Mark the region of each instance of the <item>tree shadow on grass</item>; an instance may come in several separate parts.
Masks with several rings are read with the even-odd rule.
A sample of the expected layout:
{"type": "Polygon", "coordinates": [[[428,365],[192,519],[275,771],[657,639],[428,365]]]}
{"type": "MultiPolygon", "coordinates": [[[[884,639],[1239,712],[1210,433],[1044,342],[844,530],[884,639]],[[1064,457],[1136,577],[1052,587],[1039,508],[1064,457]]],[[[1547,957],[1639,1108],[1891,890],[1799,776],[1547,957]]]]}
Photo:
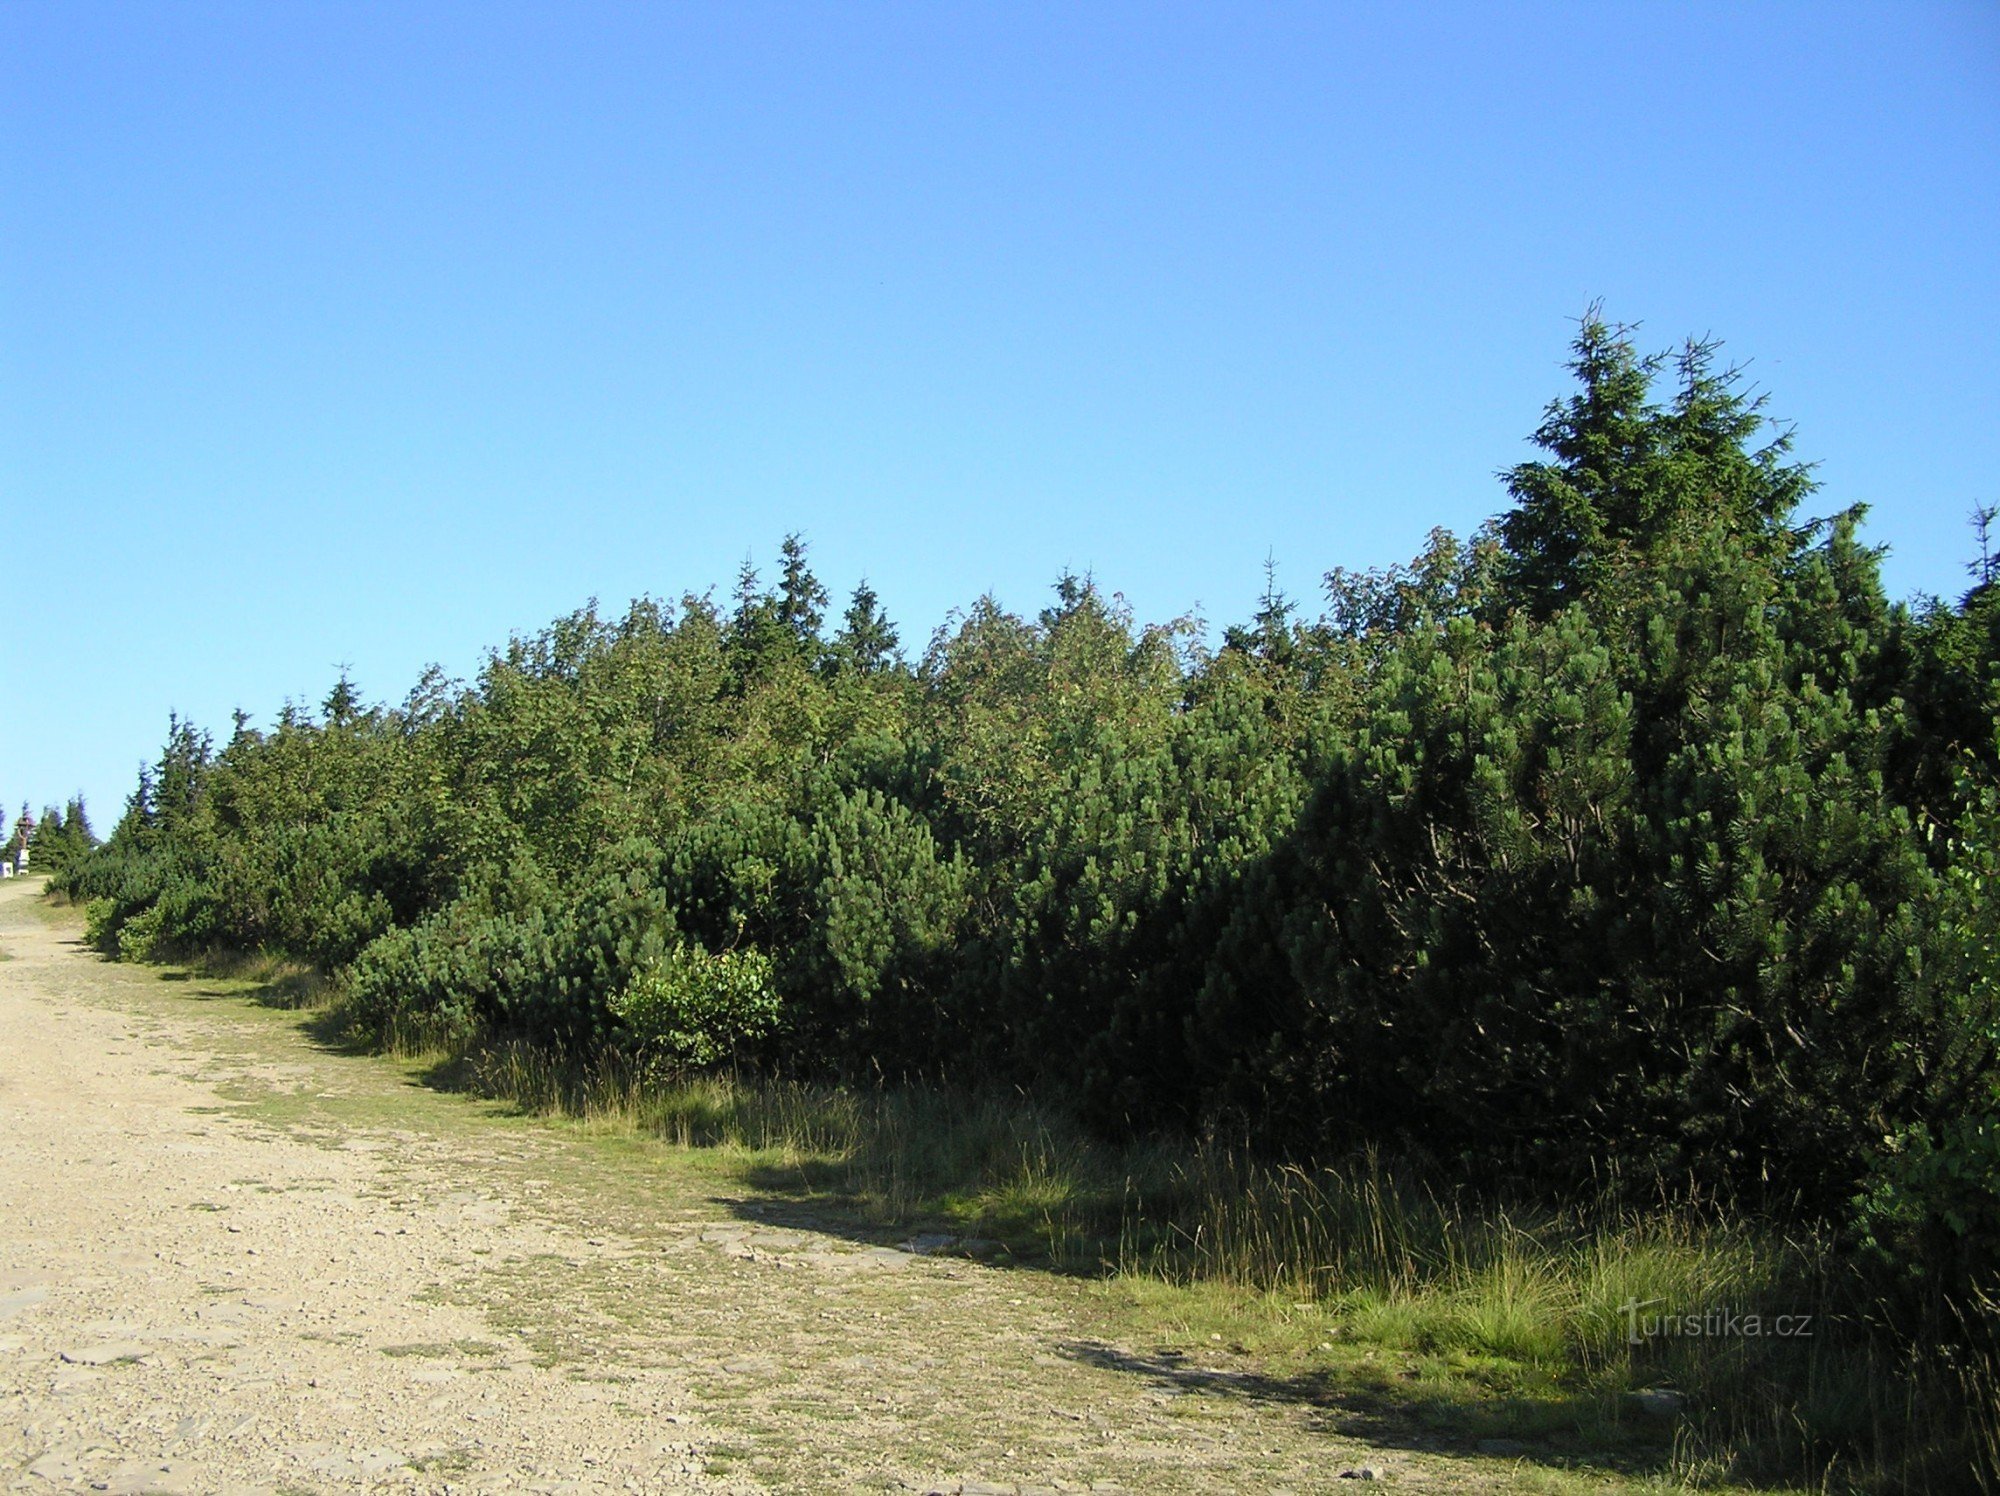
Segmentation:
{"type": "Polygon", "coordinates": [[[1412,1453],[1485,1461],[1525,1462],[1544,1468],[1636,1477],[1662,1474],[1671,1453],[1661,1427],[1616,1422],[1615,1409],[1596,1393],[1565,1393],[1528,1398],[1493,1396],[1471,1401],[1413,1387],[1406,1391],[1366,1384],[1350,1368],[1332,1367],[1285,1376],[1250,1366],[1203,1365],[1186,1352],[1168,1346],[1141,1353],[1093,1339],[1055,1343],[1052,1350],[1065,1359],[1139,1379],[1166,1396],[1198,1396],[1294,1406],[1305,1410],[1309,1428],[1316,1433],[1412,1453]]]}
{"type": "Polygon", "coordinates": [[[755,1196],[711,1195],[707,1200],[752,1227],[814,1234],[869,1248],[890,1247],[910,1257],[970,1260],[994,1267],[1050,1272],[1051,1264],[1014,1251],[994,1239],[971,1237],[931,1222],[870,1222],[852,1202],[831,1191],[802,1189],[797,1171],[751,1168],[738,1174],[755,1196]]]}
{"type": "Polygon", "coordinates": [[[189,986],[183,996],[193,1001],[247,1004],[297,1016],[293,1028],[314,1050],[350,1058],[378,1053],[380,1048],[358,1032],[341,1009],[328,1005],[326,978],[312,969],[287,969],[262,978],[238,976],[225,965],[219,969],[198,962],[155,970],[160,981],[189,986]]]}
{"type": "Polygon", "coordinates": [[[866,1245],[918,1243],[914,1255],[977,1260],[991,1266],[1023,1269],[1060,1277],[1104,1278],[1115,1271],[1123,1213],[1082,1209],[1064,1230],[1065,1250],[1051,1249],[1047,1222],[1029,1215],[983,1212],[968,1221],[919,1208],[891,1219],[870,1219],[862,1197],[852,1184],[854,1166],[849,1160],[828,1158],[774,1164],[752,1161],[731,1171],[756,1198],[714,1200],[737,1214],[778,1226],[798,1222],[797,1229],[817,1230],[866,1245]]]}

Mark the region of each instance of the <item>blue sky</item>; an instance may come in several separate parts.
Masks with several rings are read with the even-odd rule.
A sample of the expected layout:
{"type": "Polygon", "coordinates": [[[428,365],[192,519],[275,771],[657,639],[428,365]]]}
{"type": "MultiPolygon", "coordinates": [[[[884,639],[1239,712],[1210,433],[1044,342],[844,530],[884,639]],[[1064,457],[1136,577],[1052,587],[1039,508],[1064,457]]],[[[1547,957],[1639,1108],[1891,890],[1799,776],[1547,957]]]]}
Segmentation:
{"type": "Polygon", "coordinates": [[[1985,3],[1313,6],[271,3],[0,3],[0,558],[14,584],[0,631],[0,797],[41,803],[83,789],[106,827],[174,709],[213,727],[322,697],[344,662],[369,698],[400,698],[429,661],[469,675],[487,648],[585,602],[728,585],[748,550],[768,565],[784,532],[802,530],[837,601],[867,573],[911,644],[983,590],[1031,611],[1062,568],[1090,569],[1146,617],[1246,615],[1267,553],[1308,600],[1324,570],[1407,558],[1436,523],[1468,531],[1505,502],[1496,478],[1557,394],[1572,321],[1593,298],[1662,348],[1695,333],[1723,338],[1820,466],[1822,510],[1866,501],[1896,594],[1962,589],[1969,509],[2000,494],[2000,7],[1985,3]]]}

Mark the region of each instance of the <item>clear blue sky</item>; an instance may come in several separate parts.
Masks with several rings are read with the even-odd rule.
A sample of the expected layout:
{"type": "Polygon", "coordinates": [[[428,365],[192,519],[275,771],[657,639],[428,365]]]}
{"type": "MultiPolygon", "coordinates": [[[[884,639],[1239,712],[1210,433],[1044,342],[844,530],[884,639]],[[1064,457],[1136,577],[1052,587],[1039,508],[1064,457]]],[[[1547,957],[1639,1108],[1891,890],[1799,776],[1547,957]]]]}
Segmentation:
{"type": "Polygon", "coordinates": [[[1971,506],[2000,498],[2000,7],[1989,3],[1374,5],[516,4],[0,1],[0,558],[11,584],[0,630],[0,796],[37,805],[83,788],[105,828],[174,708],[220,730],[237,704],[266,721],[287,697],[317,703],[345,662],[368,697],[400,699],[427,661],[469,675],[486,649],[584,602],[728,585],[744,556],[800,529],[838,602],[865,571],[911,643],[984,590],[1031,611],[1061,568],[1091,569],[1146,616],[1244,617],[1268,552],[1308,599],[1325,569],[1406,558],[1435,523],[1467,531],[1504,504],[1496,480],[1556,394],[1571,321],[1594,297],[1660,347],[1711,332],[1750,367],[1824,480],[1821,509],[1867,501],[1895,593],[1961,590],[1971,506]]]}

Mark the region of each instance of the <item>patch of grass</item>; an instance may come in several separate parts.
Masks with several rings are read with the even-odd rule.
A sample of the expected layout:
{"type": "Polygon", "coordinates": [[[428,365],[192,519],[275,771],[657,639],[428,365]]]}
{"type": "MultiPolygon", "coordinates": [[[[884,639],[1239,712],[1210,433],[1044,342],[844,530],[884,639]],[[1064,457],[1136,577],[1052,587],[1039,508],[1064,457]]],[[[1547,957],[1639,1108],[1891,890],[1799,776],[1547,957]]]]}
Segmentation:
{"type": "Polygon", "coordinates": [[[310,964],[267,953],[217,949],[194,954],[173,963],[162,975],[167,980],[199,979],[231,989],[230,995],[243,995],[263,1006],[286,1011],[330,1012],[339,996],[338,984],[310,964]]]}
{"type": "Polygon", "coordinates": [[[418,1473],[442,1476],[462,1475],[471,1471],[475,1465],[473,1452],[464,1448],[455,1447],[438,1453],[414,1456],[409,1461],[409,1467],[418,1473]]]}
{"type": "Polygon", "coordinates": [[[713,1477],[728,1474],[738,1463],[751,1459],[752,1451],[739,1445],[714,1444],[707,1447],[703,1452],[705,1472],[713,1477]]]}
{"type": "Polygon", "coordinates": [[[1717,1470],[1765,1482],[1814,1470],[1830,1489],[1949,1489],[1971,1462],[1966,1446],[2000,1382],[1957,1388],[1941,1359],[1871,1333],[1866,1292],[1842,1265],[1830,1240],[1782,1235],[1716,1212],[1626,1210],[1607,1204],[1556,1211],[1432,1193],[1370,1158],[1343,1169],[1271,1169],[1226,1153],[1195,1151],[1182,1166],[1182,1191],[1171,1214],[1152,1216],[1147,1244],[1121,1262],[1124,1275],[1182,1284],[1232,1284],[1274,1300],[1321,1306],[1337,1333],[1319,1347],[1365,1346],[1405,1357],[1395,1376],[1426,1390],[1434,1420],[1467,1436],[1546,1439],[1628,1449],[1671,1441],[1670,1469],[1691,1480],[1717,1470]],[[1797,1327],[1809,1315],[1811,1334],[1774,1334],[1782,1316],[1797,1327]],[[1668,1391],[1670,1400],[1635,1398],[1639,1391],[1668,1391]]]}

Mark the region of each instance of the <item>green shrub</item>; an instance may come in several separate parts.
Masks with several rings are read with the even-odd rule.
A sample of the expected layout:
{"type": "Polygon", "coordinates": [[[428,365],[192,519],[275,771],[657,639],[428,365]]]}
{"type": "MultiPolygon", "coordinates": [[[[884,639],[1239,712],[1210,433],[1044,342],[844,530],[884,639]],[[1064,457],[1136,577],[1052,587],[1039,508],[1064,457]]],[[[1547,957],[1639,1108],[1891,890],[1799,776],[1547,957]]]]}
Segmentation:
{"type": "Polygon", "coordinates": [[[1863,1238],[1870,1252],[1894,1275],[1918,1283],[1927,1292],[1965,1291],[1972,1283],[2000,1281],[2000,1115],[1989,1113],[1946,1120],[1935,1127],[1910,1127],[1887,1139],[1858,1203],[1863,1238]]]}
{"type": "Polygon", "coordinates": [[[775,988],[771,960],[758,950],[746,949],[710,953],[697,943],[680,943],[640,970],[610,1003],[643,1058],[706,1067],[740,1054],[745,1046],[774,1033],[783,1017],[783,1005],[775,988]]]}
{"type": "Polygon", "coordinates": [[[395,1035],[442,1043],[467,1038],[482,1029],[518,1029],[521,1014],[555,1008],[562,983],[563,954],[570,944],[562,910],[548,907],[496,911],[467,900],[413,926],[390,930],[365,948],[351,966],[349,1008],[363,1029],[385,1039],[395,1035]]]}
{"type": "Polygon", "coordinates": [[[1995,798],[1989,793],[1975,800],[1965,836],[1943,842],[1951,862],[1935,920],[1956,957],[1950,1044],[1932,1047],[1926,1055],[1935,1100],[1928,1115],[1891,1131],[1872,1156],[1869,1174],[1856,1202],[1856,1229],[1865,1256],[1918,1305],[1969,1305],[2000,1290],[2000,1079],[1993,1061],[2000,1048],[2000,876],[1995,798]]]}
{"type": "Polygon", "coordinates": [[[91,946],[107,954],[116,954],[119,929],[124,917],[119,903],[110,896],[89,898],[84,907],[85,938],[91,946]]]}
{"type": "Polygon", "coordinates": [[[160,948],[164,923],[162,906],[157,904],[124,921],[119,930],[116,943],[118,959],[129,962],[144,962],[155,958],[156,954],[165,954],[160,948]]]}

